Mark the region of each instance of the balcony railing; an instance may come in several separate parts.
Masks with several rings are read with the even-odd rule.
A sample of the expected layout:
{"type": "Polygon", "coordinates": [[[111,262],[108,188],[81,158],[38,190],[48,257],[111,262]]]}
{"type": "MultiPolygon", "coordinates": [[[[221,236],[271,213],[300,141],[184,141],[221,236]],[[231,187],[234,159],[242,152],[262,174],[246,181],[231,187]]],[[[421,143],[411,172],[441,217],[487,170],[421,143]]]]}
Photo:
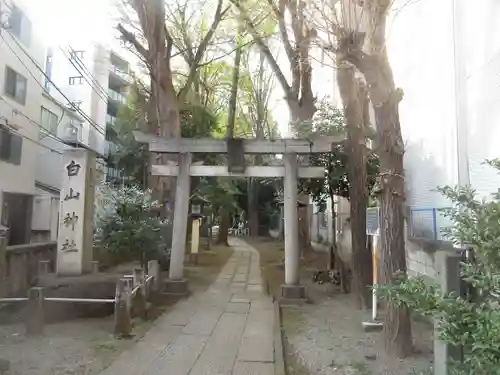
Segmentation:
{"type": "Polygon", "coordinates": [[[111,89],[108,89],[108,96],[111,100],[116,101],[122,104],[125,104],[127,101],[126,97],[119,93],[111,89]]]}
{"type": "Polygon", "coordinates": [[[125,81],[130,83],[131,81],[132,83],[132,78],[129,72],[126,72],[120,69],[113,65],[111,65],[109,71],[115,74],[125,81]]]}
{"type": "Polygon", "coordinates": [[[117,121],[116,117],[115,117],[111,115],[107,114],[106,117],[106,123],[108,124],[115,125],[116,123],[116,119],[117,121]]]}

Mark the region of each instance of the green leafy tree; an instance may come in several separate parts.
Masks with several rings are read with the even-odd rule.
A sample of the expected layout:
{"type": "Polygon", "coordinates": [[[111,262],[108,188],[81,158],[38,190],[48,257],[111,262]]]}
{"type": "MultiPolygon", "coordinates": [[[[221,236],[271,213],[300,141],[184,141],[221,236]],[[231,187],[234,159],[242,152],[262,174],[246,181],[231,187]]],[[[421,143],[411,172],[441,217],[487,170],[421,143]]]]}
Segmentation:
{"type": "MultiPolygon", "coordinates": [[[[325,168],[325,178],[321,179],[309,179],[300,181],[300,187],[302,191],[312,196],[314,202],[319,205],[320,210],[325,210],[327,200],[334,202],[334,197],[338,196],[350,199],[349,193],[350,187],[348,173],[348,155],[345,144],[341,143],[332,146],[332,150],[328,153],[312,154],[309,158],[311,166],[321,166],[325,168]]],[[[345,118],[342,110],[334,107],[327,99],[323,99],[317,105],[318,109],[314,116],[312,121],[297,123],[296,125],[299,135],[313,139],[319,137],[339,134],[346,130],[345,118]]],[[[379,170],[379,162],[377,156],[373,153],[369,153],[367,160],[367,180],[368,184],[367,189],[371,192],[376,180],[379,170]]],[[[328,268],[332,268],[336,252],[336,240],[334,239],[331,245],[328,268]]],[[[336,234],[335,220],[332,220],[333,230],[334,235],[336,234]]],[[[337,217],[332,204],[332,217],[337,217]]]]}
{"type": "MultiPolygon", "coordinates": [[[[453,294],[443,295],[438,285],[427,282],[421,277],[407,277],[400,275],[394,285],[380,289],[383,294],[401,307],[406,307],[423,315],[437,320],[439,338],[449,344],[463,347],[463,360],[459,363],[452,363],[451,374],[458,375],[500,375],[500,312],[498,305],[500,290],[500,193],[495,192],[490,200],[477,199],[475,190],[470,187],[446,187],[438,188],[454,205],[444,213],[453,221],[454,225],[442,231],[457,245],[468,245],[474,250],[475,262],[461,264],[461,275],[474,291],[472,299],[453,294]]],[[[495,160],[487,162],[500,171],[500,160],[495,160]]]]}
{"type": "Polygon", "coordinates": [[[120,254],[124,259],[131,258],[141,261],[143,267],[149,259],[159,259],[167,255],[166,242],[164,236],[165,231],[163,222],[156,216],[150,214],[159,208],[159,204],[152,199],[151,191],[142,189],[137,186],[114,187],[108,184],[104,184],[98,188],[97,207],[94,223],[94,240],[98,248],[102,249],[111,253],[120,254]]]}

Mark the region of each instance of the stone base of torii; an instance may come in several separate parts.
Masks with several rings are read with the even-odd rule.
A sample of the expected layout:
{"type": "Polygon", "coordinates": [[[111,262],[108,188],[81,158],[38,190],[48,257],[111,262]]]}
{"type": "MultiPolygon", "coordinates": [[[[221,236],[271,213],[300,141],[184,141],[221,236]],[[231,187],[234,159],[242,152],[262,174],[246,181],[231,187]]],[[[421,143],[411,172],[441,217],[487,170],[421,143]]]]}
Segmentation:
{"type": "Polygon", "coordinates": [[[135,137],[138,142],[149,144],[149,151],[155,153],[163,153],[178,154],[178,165],[151,165],[151,174],[158,176],[176,176],[177,180],[173,232],[173,238],[169,274],[169,278],[165,284],[165,292],[179,295],[188,293],[188,284],[184,278],[185,242],[187,227],[187,219],[189,212],[190,180],[191,176],[203,176],[284,178],[284,228],[285,250],[285,282],[282,288],[282,298],[289,300],[303,300],[305,296],[305,287],[299,284],[299,267],[300,253],[299,249],[297,200],[298,196],[298,178],[323,178],[325,174],[324,167],[298,166],[297,155],[330,152],[333,144],[339,143],[344,140],[344,135],[324,137],[315,141],[296,139],[259,140],[250,139],[238,140],[241,146],[240,154],[283,154],[283,165],[273,166],[244,166],[234,173],[229,166],[218,166],[192,165],[192,153],[209,153],[228,154],[228,141],[209,138],[203,139],[165,139],[157,136],[134,132],[135,137]]]}

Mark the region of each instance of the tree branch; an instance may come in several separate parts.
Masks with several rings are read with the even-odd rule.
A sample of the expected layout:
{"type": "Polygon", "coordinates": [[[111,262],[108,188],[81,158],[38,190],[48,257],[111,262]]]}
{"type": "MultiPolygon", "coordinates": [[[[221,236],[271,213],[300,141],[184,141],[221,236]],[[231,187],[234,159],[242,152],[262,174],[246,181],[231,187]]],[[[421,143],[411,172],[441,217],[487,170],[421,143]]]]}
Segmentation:
{"type": "Polygon", "coordinates": [[[230,7],[223,8],[223,0],[219,0],[217,6],[213,21],[208,31],[202,40],[195,54],[192,66],[191,65],[187,81],[184,87],[179,91],[178,97],[182,102],[190,88],[194,80],[197,73],[198,65],[202,58],[208,46],[210,41],[215,33],[219,24],[223,18],[225,14],[229,11],[230,7]]]}
{"type": "Polygon", "coordinates": [[[265,55],[268,62],[275,74],[284,92],[286,97],[291,97],[293,94],[292,89],[282,71],[280,67],[269,48],[257,31],[255,26],[246,13],[245,9],[242,6],[238,0],[230,0],[233,5],[239,10],[241,16],[248,27],[248,29],[253,38],[255,42],[259,47],[264,55],[265,55]]]}
{"type": "Polygon", "coordinates": [[[147,61],[149,52],[137,39],[134,34],[125,29],[123,25],[122,24],[118,24],[117,28],[120,33],[121,33],[122,37],[123,40],[132,44],[140,55],[142,55],[145,60],[147,61]]]}

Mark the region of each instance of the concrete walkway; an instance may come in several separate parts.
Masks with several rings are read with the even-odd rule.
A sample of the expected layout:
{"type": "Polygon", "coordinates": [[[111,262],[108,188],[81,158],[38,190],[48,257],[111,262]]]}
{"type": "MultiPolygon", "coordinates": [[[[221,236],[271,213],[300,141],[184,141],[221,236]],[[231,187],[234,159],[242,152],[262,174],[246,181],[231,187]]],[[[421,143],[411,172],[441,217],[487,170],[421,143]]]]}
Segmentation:
{"type": "Polygon", "coordinates": [[[204,292],[181,301],[168,313],[159,318],[144,338],[129,350],[125,352],[105,371],[100,375],[155,375],[160,374],[183,375],[274,375],[274,345],[273,338],[274,310],[271,298],[265,295],[261,278],[258,252],[241,239],[231,238],[229,243],[235,252],[220,273],[216,281],[204,292]]]}

